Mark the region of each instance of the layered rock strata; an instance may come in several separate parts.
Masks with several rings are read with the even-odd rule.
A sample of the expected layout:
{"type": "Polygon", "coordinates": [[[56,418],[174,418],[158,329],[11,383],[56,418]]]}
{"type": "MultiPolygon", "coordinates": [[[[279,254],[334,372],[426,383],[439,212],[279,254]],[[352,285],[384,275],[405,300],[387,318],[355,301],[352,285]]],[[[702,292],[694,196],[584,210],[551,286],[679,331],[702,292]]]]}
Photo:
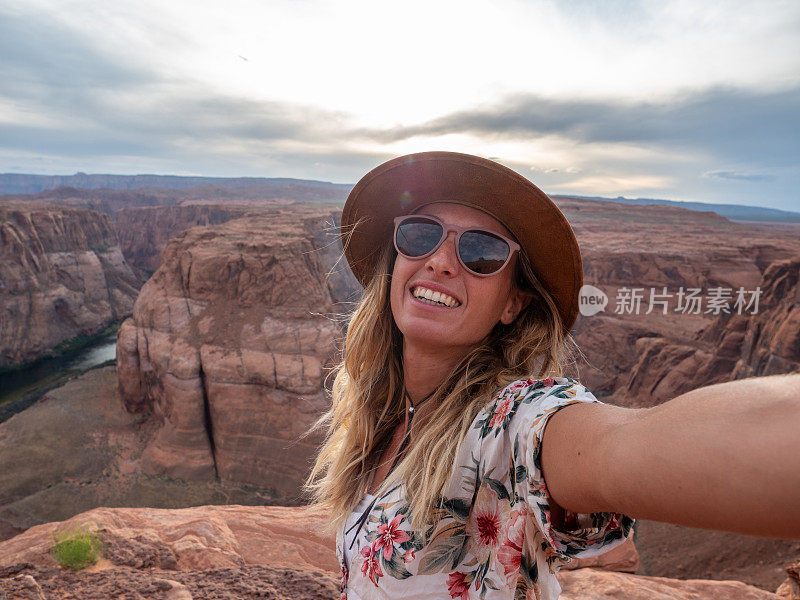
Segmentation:
{"type": "MultiPolygon", "coordinates": [[[[604,310],[590,316],[579,316],[572,333],[586,358],[576,376],[599,397],[615,403],[631,406],[653,406],[702,385],[746,376],[746,368],[733,373],[734,364],[711,358],[741,352],[732,336],[726,339],[724,348],[703,333],[728,322],[733,329],[759,320],[765,304],[781,301],[787,291],[769,284],[767,274],[769,266],[800,255],[800,228],[735,223],[713,213],[705,213],[667,206],[640,206],[559,198],[559,205],[571,222],[582,251],[585,282],[605,292],[608,302],[604,310]],[[733,299],[723,303],[730,312],[714,308],[709,303],[715,287],[734,298],[741,287],[748,301],[760,286],[759,311],[754,315],[752,305],[737,316],[733,299]],[[687,295],[690,289],[699,290],[698,306],[679,305],[681,289],[687,295]]],[[[785,348],[775,355],[768,370],[750,370],[751,374],[774,372],[778,368],[793,369],[785,348]]]]}
{"type": "Polygon", "coordinates": [[[758,286],[761,291],[758,313],[752,314],[722,313],[711,323],[686,342],[679,343],[660,337],[640,337],[634,344],[638,359],[629,376],[627,385],[617,397],[638,400],[638,406],[654,405],[700,386],[755,376],[800,372],[800,255],[796,258],[773,262],[766,270],[758,286]]]}
{"type": "Polygon", "coordinates": [[[5,204],[0,207],[0,367],[15,366],[45,355],[57,346],[79,336],[89,336],[99,333],[111,323],[130,314],[140,282],[123,257],[113,224],[108,216],[88,209],[32,205],[5,204]]]}
{"type": "Polygon", "coordinates": [[[253,216],[216,226],[189,229],[168,244],[162,265],[143,287],[131,317],[120,328],[117,350],[120,395],[128,412],[147,414],[158,426],[157,433],[148,443],[141,460],[142,471],[190,479],[214,478],[262,487],[290,500],[297,497],[319,438],[302,436],[328,405],[323,387],[325,372],[342,331],[331,317],[334,305],[325,265],[324,250],[313,243],[329,212],[293,209],[264,216],[253,216]]]}
{"type": "Polygon", "coordinates": [[[119,210],[115,215],[117,229],[123,254],[128,262],[138,268],[150,273],[154,272],[161,263],[161,255],[169,240],[190,227],[205,225],[217,225],[247,214],[247,207],[212,205],[186,205],[180,206],[127,208],[119,210]]]}

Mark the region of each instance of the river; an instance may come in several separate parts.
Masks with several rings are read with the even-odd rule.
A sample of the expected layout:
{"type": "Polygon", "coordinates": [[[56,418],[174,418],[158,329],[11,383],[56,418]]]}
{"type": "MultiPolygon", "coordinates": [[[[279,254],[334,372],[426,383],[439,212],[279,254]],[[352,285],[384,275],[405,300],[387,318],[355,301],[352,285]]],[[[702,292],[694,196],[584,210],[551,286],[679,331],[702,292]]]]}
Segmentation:
{"type": "Polygon", "coordinates": [[[56,357],[44,359],[23,370],[0,374],[0,422],[34,403],[47,391],[54,388],[71,378],[99,365],[116,360],[116,332],[97,338],[87,346],[56,357]]]}

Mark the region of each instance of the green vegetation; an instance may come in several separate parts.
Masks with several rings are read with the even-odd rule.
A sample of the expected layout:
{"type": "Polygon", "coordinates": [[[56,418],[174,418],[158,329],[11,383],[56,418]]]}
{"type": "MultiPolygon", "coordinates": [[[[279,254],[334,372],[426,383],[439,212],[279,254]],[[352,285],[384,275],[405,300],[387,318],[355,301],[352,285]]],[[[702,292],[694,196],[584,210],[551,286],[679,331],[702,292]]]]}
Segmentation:
{"type": "Polygon", "coordinates": [[[100,339],[117,333],[121,325],[122,321],[115,321],[105,329],[99,333],[90,335],[80,334],[72,338],[63,341],[56,346],[49,354],[49,356],[58,356],[81,349],[100,339]]]}
{"type": "Polygon", "coordinates": [[[102,555],[102,544],[98,531],[90,532],[85,527],[77,526],[59,533],[53,532],[53,545],[50,550],[58,564],[63,568],[69,568],[77,571],[97,562],[98,558],[102,555]]]}

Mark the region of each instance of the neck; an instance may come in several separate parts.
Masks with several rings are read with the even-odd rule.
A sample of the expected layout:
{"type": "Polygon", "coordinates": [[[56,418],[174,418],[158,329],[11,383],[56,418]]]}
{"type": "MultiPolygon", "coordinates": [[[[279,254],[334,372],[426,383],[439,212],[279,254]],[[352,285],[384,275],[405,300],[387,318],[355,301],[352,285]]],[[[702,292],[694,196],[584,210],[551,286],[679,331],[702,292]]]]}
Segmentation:
{"type": "MultiPolygon", "coordinates": [[[[460,348],[456,349],[449,348],[445,349],[437,348],[404,339],[403,346],[403,370],[405,388],[415,405],[420,402],[439,387],[451,373],[465,355],[465,350],[460,348]]],[[[429,411],[432,407],[426,402],[419,410],[417,417],[420,413],[429,411]]],[[[406,410],[411,406],[406,397],[406,410]]]]}

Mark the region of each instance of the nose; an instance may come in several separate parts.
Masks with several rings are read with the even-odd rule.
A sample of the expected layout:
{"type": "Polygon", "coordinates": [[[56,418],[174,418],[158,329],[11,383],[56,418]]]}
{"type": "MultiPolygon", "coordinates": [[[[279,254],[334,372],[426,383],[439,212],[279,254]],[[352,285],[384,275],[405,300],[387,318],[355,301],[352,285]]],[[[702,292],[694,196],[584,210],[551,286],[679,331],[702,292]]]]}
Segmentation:
{"type": "Polygon", "coordinates": [[[426,259],[425,268],[430,272],[436,275],[447,276],[452,276],[456,274],[458,269],[458,258],[456,253],[455,240],[456,233],[452,231],[448,233],[446,238],[435,252],[426,259]]]}

